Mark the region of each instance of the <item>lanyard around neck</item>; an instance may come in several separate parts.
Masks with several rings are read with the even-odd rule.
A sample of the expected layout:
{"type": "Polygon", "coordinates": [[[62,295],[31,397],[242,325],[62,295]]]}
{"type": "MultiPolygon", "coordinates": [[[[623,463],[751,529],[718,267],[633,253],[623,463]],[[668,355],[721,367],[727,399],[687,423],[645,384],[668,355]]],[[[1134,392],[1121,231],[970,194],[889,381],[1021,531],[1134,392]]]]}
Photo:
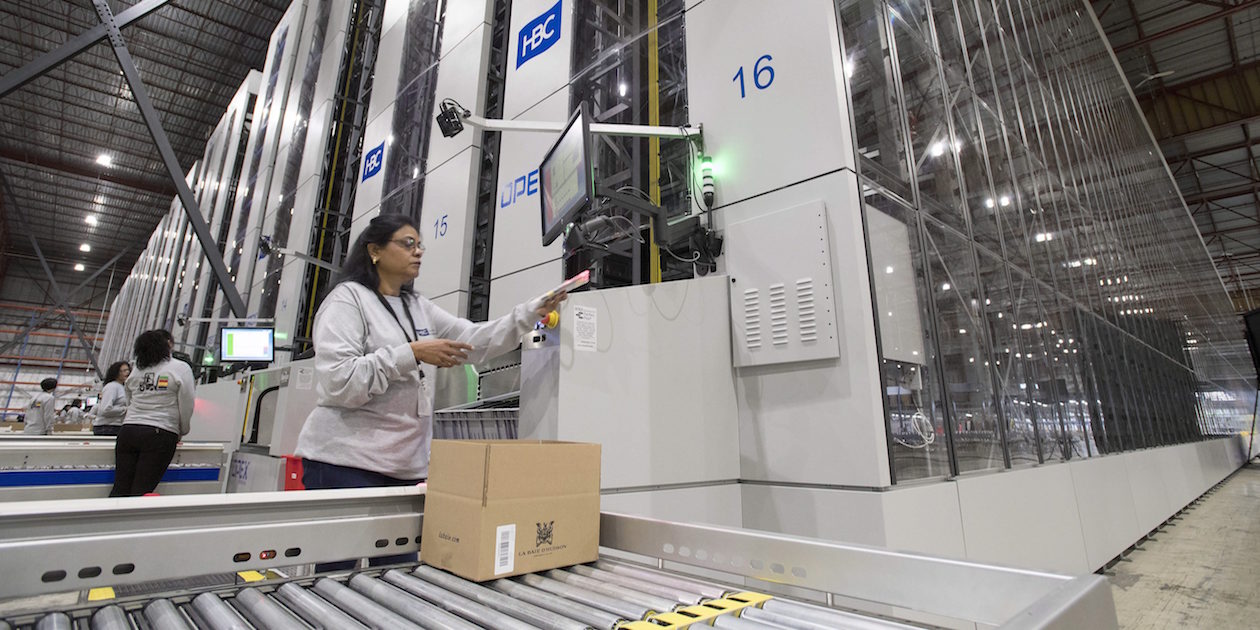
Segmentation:
{"type": "Polygon", "coordinates": [[[393,318],[400,328],[404,333],[404,337],[409,343],[413,341],[412,337],[415,333],[416,328],[414,320],[406,301],[400,293],[400,301],[403,307],[404,312],[412,328],[412,332],[408,333],[395,312],[380,291],[376,290],[374,292],[380,302],[393,318]]]}

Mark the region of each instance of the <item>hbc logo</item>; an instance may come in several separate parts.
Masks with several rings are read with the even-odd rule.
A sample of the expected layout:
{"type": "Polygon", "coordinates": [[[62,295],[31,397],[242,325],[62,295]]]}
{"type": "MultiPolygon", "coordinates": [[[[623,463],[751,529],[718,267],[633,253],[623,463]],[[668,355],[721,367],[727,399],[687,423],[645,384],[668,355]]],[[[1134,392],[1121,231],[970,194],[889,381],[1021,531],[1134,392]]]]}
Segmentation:
{"type": "Polygon", "coordinates": [[[563,0],[559,0],[553,7],[525,25],[518,33],[518,52],[516,65],[517,69],[534,57],[549,49],[560,38],[561,16],[563,0]]]}
{"type": "Polygon", "coordinates": [[[538,194],[539,176],[539,172],[537,168],[526,175],[520,176],[513,181],[506,184],[502,187],[500,197],[500,208],[506,208],[521,199],[538,194]]]}
{"type": "Polygon", "coordinates": [[[383,141],[380,145],[367,153],[364,157],[364,166],[362,180],[365,181],[369,178],[377,174],[381,169],[383,162],[383,155],[385,144],[383,141]]]}

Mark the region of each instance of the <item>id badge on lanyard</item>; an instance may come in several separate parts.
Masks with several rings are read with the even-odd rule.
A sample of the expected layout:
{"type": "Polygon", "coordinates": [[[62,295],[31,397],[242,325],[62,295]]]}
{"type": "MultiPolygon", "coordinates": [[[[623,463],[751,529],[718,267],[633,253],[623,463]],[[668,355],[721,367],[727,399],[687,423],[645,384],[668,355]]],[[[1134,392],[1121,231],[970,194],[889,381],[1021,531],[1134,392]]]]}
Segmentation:
{"type": "MultiPolygon", "coordinates": [[[[420,338],[420,330],[416,327],[415,322],[404,298],[401,301],[408,323],[412,326],[409,334],[407,329],[382,294],[378,291],[376,295],[381,304],[389,313],[402,331],[405,339],[409,342],[420,338]]],[[[417,413],[419,417],[431,416],[432,402],[429,383],[430,379],[420,366],[420,387],[418,392],[417,413]]],[[[427,335],[427,328],[424,333],[427,335]]]]}
{"type": "Polygon", "coordinates": [[[432,402],[431,391],[429,383],[431,379],[424,374],[422,366],[421,371],[420,386],[418,395],[417,415],[421,417],[430,416],[432,408],[432,402]]]}

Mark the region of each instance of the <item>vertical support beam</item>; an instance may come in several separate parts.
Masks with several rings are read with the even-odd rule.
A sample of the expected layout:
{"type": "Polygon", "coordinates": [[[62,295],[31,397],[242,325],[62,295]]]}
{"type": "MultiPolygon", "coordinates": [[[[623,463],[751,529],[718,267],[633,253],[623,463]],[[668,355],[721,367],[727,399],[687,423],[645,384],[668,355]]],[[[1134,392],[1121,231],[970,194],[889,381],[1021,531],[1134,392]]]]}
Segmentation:
{"type": "Polygon", "coordinates": [[[98,376],[104,378],[97,362],[96,350],[87,340],[64,295],[27,221],[24,212],[17,203],[17,199],[7,178],[4,174],[0,172],[0,185],[2,185],[4,194],[8,196],[9,204],[18,223],[19,230],[26,233],[50,284],[52,296],[69,320],[71,329],[87,352],[89,360],[96,371],[98,376]]]}
{"type": "MultiPolygon", "coordinates": [[[[648,0],[647,12],[648,40],[647,81],[649,126],[660,126],[659,44],[658,19],[659,6],[657,0],[648,0]]],[[[660,138],[653,136],[648,139],[649,194],[653,204],[659,206],[661,202],[661,189],[660,185],[661,165],[660,138]]],[[[662,281],[660,251],[652,234],[657,227],[651,226],[648,239],[650,283],[658,283],[662,281]]]]}
{"type": "Polygon", "coordinates": [[[101,340],[103,345],[103,339],[101,336],[101,328],[106,319],[106,311],[109,304],[110,304],[109,295],[112,290],[112,284],[114,280],[114,272],[112,269],[106,291],[102,300],[101,310],[99,315],[96,329],[94,333],[94,340],[101,340]]]}
{"type": "Polygon", "coordinates": [[[246,317],[246,307],[224,263],[216,242],[184,177],[175,155],[139,74],[121,36],[113,14],[106,0],[92,0],[102,24],[107,27],[109,40],[137,105],[178,193],[179,198],[204,254],[234,316],[246,317]]]}
{"type": "Polygon", "coordinates": [[[71,339],[67,337],[63,346],[63,351],[58,364],[56,375],[56,379],[59,381],[61,380],[64,367],[70,348],[71,339]]]}

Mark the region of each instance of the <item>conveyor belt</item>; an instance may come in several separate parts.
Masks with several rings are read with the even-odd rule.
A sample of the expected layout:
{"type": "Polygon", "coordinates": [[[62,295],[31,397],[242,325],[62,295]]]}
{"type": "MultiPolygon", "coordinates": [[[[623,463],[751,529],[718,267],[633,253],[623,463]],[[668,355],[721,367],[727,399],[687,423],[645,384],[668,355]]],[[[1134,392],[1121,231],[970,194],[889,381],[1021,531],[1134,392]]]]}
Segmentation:
{"type": "Polygon", "coordinates": [[[824,628],[850,628],[860,630],[911,628],[904,624],[754,593],[669,572],[605,558],[594,563],[477,584],[425,565],[286,581],[278,586],[260,582],[233,590],[215,590],[193,595],[182,591],[146,600],[123,601],[94,608],[0,621],[0,630],[13,628],[119,630],[251,629],[300,630],[311,628],[359,628],[453,630],[495,629],[500,630],[562,630],[712,627],[739,630],[814,630],[824,628]]]}
{"type": "MultiPolygon", "coordinates": [[[[105,497],[114,480],[115,438],[100,436],[12,436],[0,436],[0,502],[16,501],[105,497]]],[[[180,444],[162,480],[161,493],[220,493],[224,475],[224,445],[220,443],[186,442],[180,444]]]]}
{"type": "Polygon", "coordinates": [[[130,628],[341,628],[372,627],[613,628],[643,630],[700,625],[728,628],[889,628],[932,620],[1014,630],[1118,629],[1109,583],[1100,575],[1070,577],[766,532],[609,513],[600,514],[599,545],[606,553],[644,559],[641,565],[606,559],[587,565],[477,584],[423,566],[243,583],[189,583],[198,576],[228,574],[249,577],[294,566],[420,551],[425,490],[424,486],[148,498],[10,503],[0,516],[0,599],[5,599],[0,630],[30,630],[37,627],[114,628],[121,613],[130,628]],[[762,584],[775,594],[804,593],[811,601],[861,601],[862,615],[782,599],[736,593],[729,586],[690,577],[695,571],[739,584],[762,584]],[[46,594],[91,592],[88,602],[68,607],[41,600],[46,594]]]}

